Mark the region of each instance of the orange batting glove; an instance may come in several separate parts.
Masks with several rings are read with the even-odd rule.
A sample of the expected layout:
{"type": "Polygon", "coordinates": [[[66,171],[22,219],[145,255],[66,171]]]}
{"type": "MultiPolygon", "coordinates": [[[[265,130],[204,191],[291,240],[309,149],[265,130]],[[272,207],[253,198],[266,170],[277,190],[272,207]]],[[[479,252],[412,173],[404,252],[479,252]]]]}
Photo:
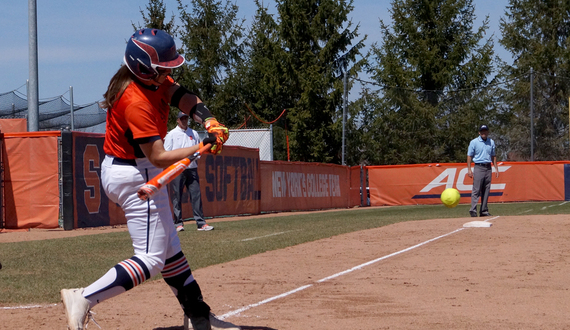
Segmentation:
{"type": "Polygon", "coordinates": [[[228,140],[229,136],[229,132],[228,128],[221,124],[213,117],[205,120],[204,126],[208,132],[210,134],[216,137],[216,144],[211,147],[210,152],[216,154],[221,152],[223,144],[228,140]]]}

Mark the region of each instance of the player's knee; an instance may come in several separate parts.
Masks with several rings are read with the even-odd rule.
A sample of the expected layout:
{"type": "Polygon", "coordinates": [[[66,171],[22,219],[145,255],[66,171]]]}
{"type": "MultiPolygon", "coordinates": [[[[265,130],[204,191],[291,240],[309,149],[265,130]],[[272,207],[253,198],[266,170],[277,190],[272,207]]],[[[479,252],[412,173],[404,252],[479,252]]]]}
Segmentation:
{"type": "Polygon", "coordinates": [[[155,276],[161,272],[165,264],[165,260],[157,256],[143,255],[136,255],[136,257],[140,259],[145,264],[149,271],[151,277],[155,276]]]}

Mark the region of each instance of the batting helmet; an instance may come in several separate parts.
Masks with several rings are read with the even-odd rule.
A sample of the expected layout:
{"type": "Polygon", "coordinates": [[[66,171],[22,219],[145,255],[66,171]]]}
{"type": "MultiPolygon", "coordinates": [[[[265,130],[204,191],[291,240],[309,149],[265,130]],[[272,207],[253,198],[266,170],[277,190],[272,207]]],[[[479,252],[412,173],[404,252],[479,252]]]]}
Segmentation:
{"type": "Polygon", "coordinates": [[[178,54],[174,40],[168,33],[158,29],[149,29],[145,28],[135,32],[128,41],[124,58],[124,62],[133,74],[142,81],[147,81],[151,80],[158,75],[156,67],[167,68],[175,68],[181,66],[184,62],[184,57],[178,54]]]}

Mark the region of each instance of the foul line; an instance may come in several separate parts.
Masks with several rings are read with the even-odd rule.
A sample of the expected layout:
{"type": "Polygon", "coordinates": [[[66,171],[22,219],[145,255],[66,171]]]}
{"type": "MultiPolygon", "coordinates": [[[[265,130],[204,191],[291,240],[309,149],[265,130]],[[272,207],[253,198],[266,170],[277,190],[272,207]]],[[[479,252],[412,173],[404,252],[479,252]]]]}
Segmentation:
{"type": "MultiPolygon", "coordinates": [[[[466,229],[462,227],[446,234],[436,237],[410,247],[362,264],[316,281],[316,283],[321,283],[326,281],[352,272],[386,259],[409,251],[427,244],[466,229]]],[[[287,296],[311,287],[315,284],[309,284],[287,292],[261,301],[253,304],[248,305],[233,311],[221,315],[217,317],[222,320],[228,317],[233,316],[250,309],[287,296]]],[[[499,218],[498,216],[485,220],[486,221],[490,221],[499,218]]]]}
{"type": "MultiPolygon", "coordinates": [[[[358,270],[375,263],[386,259],[409,251],[432,242],[468,228],[460,228],[448,233],[431,239],[391,254],[381,257],[346,270],[316,281],[316,283],[321,283],[326,281],[349,273],[358,270]]],[[[219,316],[217,317],[222,320],[228,317],[233,316],[250,309],[293,294],[311,287],[315,284],[309,284],[287,292],[235,310],[219,316]]],[[[0,310],[6,310],[29,309],[56,306],[59,304],[49,304],[47,305],[32,305],[22,306],[0,307],[0,310]]],[[[249,240],[282,234],[291,231],[286,231],[253,238],[244,240],[249,240]]],[[[495,217],[485,220],[487,222],[498,218],[501,216],[495,216],[495,217]]],[[[563,203],[559,205],[565,204],[563,203]]]]}
{"type": "Polygon", "coordinates": [[[9,310],[24,309],[41,308],[46,307],[57,306],[57,304],[51,304],[47,305],[34,305],[20,306],[4,307],[0,307],[0,310],[9,310]]]}
{"type": "Polygon", "coordinates": [[[250,238],[240,240],[242,241],[249,241],[257,239],[269,237],[279,235],[290,232],[294,231],[292,230],[288,231],[286,231],[274,233],[262,236],[250,238]]]}

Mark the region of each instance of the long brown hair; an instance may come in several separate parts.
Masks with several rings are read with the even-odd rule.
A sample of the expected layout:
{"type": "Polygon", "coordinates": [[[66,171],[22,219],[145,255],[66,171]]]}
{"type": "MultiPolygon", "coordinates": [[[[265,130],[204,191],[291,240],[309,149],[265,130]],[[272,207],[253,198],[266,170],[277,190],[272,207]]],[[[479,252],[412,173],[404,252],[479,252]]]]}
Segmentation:
{"type": "Polygon", "coordinates": [[[103,94],[104,100],[100,102],[100,107],[104,109],[110,109],[120,98],[125,90],[128,86],[133,80],[132,74],[126,65],[122,65],[119,69],[111,79],[107,91],[103,94]]]}

